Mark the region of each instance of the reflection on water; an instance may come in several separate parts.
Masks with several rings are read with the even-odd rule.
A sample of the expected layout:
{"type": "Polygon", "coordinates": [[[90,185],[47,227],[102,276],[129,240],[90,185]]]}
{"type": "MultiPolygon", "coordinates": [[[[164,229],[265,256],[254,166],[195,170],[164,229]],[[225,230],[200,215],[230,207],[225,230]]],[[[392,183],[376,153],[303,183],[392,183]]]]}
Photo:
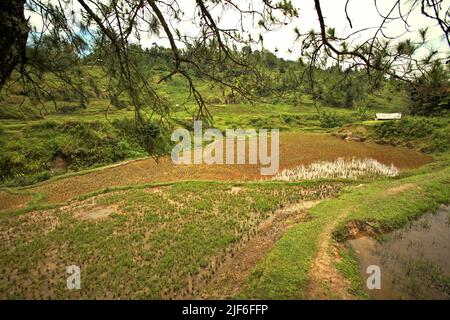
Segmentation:
{"type": "Polygon", "coordinates": [[[369,237],[362,237],[350,240],[348,242],[358,257],[365,285],[368,275],[366,271],[369,265],[378,265],[381,269],[381,289],[366,290],[370,298],[375,299],[450,299],[450,206],[441,206],[436,213],[426,215],[402,229],[391,232],[378,241],[369,237]]]}

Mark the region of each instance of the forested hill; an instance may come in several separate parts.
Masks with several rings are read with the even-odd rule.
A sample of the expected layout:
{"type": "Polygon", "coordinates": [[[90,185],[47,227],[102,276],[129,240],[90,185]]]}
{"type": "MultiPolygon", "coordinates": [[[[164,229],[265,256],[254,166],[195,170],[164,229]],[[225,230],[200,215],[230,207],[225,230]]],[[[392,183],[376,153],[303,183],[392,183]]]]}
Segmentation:
{"type": "MultiPolygon", "coordinates": [[[[217,64],[207,58],[214,55],[203,54],[202,69],[191,68],[187,70],[206,105],[251,103],[287,104],[297,106],[314,100],[314,108],[320,112],[320,106],[352,109],[363,117],[371,117],[370,110],[376,110],[424,113],[418,108],[414,109],[410,98],[415,94],[405,83],[381,77],[375,81],[369,79],[367,72],[363,70],[345,69],[344,65],[329,65],[322,68],[312,68],[304,64],[301,59],[294,61],[285,60],[266,50],[252,50],[246,46],[242,50],[233,52],[250,68],[237,68],[225,63],[217,64]],[[232,86],[223,85],[211,78],[211,74],[216,74],[218,79],[232,86]]],[[[102,105],[120,109],[130,107],[131,103],[126,88],[117,84],[118,79],[113,78],[116,66],[106,60],[104,56],[95,50],[80,60],[69,48],[55,46],[48,40],[48,46],[40,46],[38,54],[31,55],[43,69],[41,73],[30,73],[29,78],[35,81],[23,81],[23,77],[13,73],[12,77],[2,95],[0,103],[0,119],[28,119],[39,118],[49,113],[69,113],[102,105]]],[[[129,52],[148,82],[153,85],[160,97],[172,105],[183,104],[189,95],[188,81],[180,75],[170,76],[174,67],[173,52],[169,49],[154,44],[151,48],[131,47],[129,52]]],[[[428,86],[445,87],[445,70],[437,65],[435,81],[428,86]]],[[[195,104],[192,94],[187,104],[195,104]]],[[[188,51],[183,54],[190,55],[188,51]]]]}
{"type": "MultiPolygon", "coordinates": [[[[113,77],[116,66],[95,50],[81,60],[70,51],[70,47],[58,47],[49,42],[47,46],[42,46],[33,57],[40,60],[41,72],[30,72],[28,81],[15,72],[0,94],[0,146],[2,150],[0,157],[0,184],[9,186],[29,184],[48,179],[53,175],[117,162],[121,160],[169,152],[170,128],[181,126],[191,129],[198,105],[185,77],[178,74],[170,76],[174,67],[171,49],[155,46],[144,49],[131,45],[130,53],[145,78],[155,88],[157,97],[168,110],[157,114],[143,108],[140,116],[145,118],[145,125],[139,126],[136,122],[136,103],[133,104],[124,83],[113,77]]],[[[448,108],[447,74],[439,64],[429,73],[433,76],[419,87],[425,92],[419,95],[403,82],[381,77],[376,81],[369,81],[366,70],[347,70],[337,65],[311,69],[301,61],[287,61],[266,50],[256,51],[246,48],[233,53],[248,63],[249,68],[235,68],[226,64],[216,64],[206,58],[201,68],[192,68],[187,71],[213,119],[212,125],[220,129],[239,127],[246,128],[278,128],[282,131],[297,131],[318,132],[326,130],[335,130],[344,125],[373,119],[376,112],[397,112],[417,114],[433,114],[441,117],[448,108]],[[233,86],[226,86],[210,78],[212,73],[233,86]],[[239,88],[247,88],[246,92],[239,92],[239,88]]],[[[433,132],[436,122],[439,130],[447,126],[444,122],[422,121],[406,122],[404,128],[382,128],[385,132],[398,134],[406,129],[404,136],[415,136],[421,132],[433,132]],[[421,129],[411,132],[410,123],[422,123],[421,129]]],[[[380,140],[392,142],[390,135],[382,133],[380,140]]],[[[448,138],[445,134],[439,134],[436,145],[448,138]]],[[[202,54],[202,58],[214,55],[202,54]]],[[[143,106],[149,101],[140,101],[143,106]]]]}

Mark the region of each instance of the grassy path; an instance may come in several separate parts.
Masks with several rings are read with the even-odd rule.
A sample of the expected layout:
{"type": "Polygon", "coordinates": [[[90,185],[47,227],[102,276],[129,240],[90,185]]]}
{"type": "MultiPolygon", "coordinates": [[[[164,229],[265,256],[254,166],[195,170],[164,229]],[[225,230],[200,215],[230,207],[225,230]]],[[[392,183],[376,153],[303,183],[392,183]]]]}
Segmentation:
{"type": "Polygon", "coordinates": [[[350,299],[354,298],[349,291],[349,284],[342,274],[339,273],[335,266],[335,260],[339,258],[339,254],[334,240],[332,236],[332,232],[336,227],[339,221],[341,221],[350,213],[344,210],[335,216],[335,219],[326,224],[318,237],[318,249],[315,257],[312,261],[308,277],[309,281],[307,289],[307,295],[308,299],[327,299],[331,298],[336,299],[350,299]]]}
{"type": "Polygon", "coordinates": [[[202,287],[202,289],[195,298],[199,297],[213,299],[220,299],[233,298],[241,289],[254,266],[270,251],[286,230],[299,223],[303,223],[309,219],[307,211],[320,201],[316,200],[314,201],[303,201],[287,205],[277,211],[268,219],[260,224],[255,235],[248,240],[236,253],[231,256],[219,267],[210,283],[202,287]]]}

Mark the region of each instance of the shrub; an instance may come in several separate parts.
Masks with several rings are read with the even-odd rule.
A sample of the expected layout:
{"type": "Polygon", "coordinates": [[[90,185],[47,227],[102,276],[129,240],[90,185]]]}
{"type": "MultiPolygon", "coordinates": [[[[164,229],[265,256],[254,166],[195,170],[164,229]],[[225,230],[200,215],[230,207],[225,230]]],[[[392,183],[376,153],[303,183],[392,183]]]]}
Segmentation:
{"type": "Polygon", "coordinates": [[[241,102],[241,100],[239,96],[233,93],[230,93],[226,95],[225,98],[227,104],[237,104],[241,102]]]}
{"type": "Polygon", "coordinates": [[[206,99],[206,103],[209,104],[222,104],[223,102],[221,98],[219,97],[210,97],[206,99]]]}
{"type": "Polygon", "coordinates": [[[416,138],[420,138],[430,134],[434,130],[435,123],[429,119],[421,117],[408,117],[402,119],[399,121],[386,121],[379,124],[375,126],[375,131],[378,137],[382,139],[389,139],[395,137],[399,137],[411,140],[416,138]]]}
{"type": "Polygon", "coordinates": [[[38,119],[42,119],[41,110],[39,106],[34,106],[26,102],[23,106],[19,107],[13,102],[6,101],[0,105],[0,119],[10,119],[21,120],[38,119]]]}
{"type": "Polygon", "coordinates": [[[410,102],[409,107],[411,114],[416,115],[437,115],[441,114],[444,115],[450,111],[450,94],[448,90],[450,77],[449,76],[447,68],[441,63],[435,63],[427,72],[417,79],[407,87],[410,102]]]}
{"type": "Polygon", "coordinates": [[[450,132],[447,130],[438,130],[440,131],[435,131],[431,136],[430,142],[420,150],[428,153],[439,152],[444,152],[448,151],[450,144],[450,132]]]}
{"type": "Polygon", "coordinates": [[[361,103],[356,106],[356,109],[359,120],[364,121],[369,119],[369,107],[365,104],[361,103]]]}
{"type": "Polygon", "coordinates": [[[281,117],[282,122],[287,123],[285,124],[290,124],[298,122],[301,119],[299,115],[286,114],[282,114],[281,117]]]}
{"type": "Polygon", "coordinates": [[[20,139],[8,135],[0,140],[3,151],[0,155],[0,167],[1,175],[0,180],[5,181],[13,179],[19,180],[23,183],[32,183],[37,179],[45,179],[48,175],[43,173],[52,169],[52,161],[58,156],[63,158],[67,161],[69,170],[79,170],[85,168],[119,161],[127,158],[131,158],[146,154],[145,150],[141,143],[139,134],[131,129],[131,125],[126,119],[115,123],[120,129],[106,122],[84,122],[72,121],[60,123],[52,121],[46,121],[31,125],[25,128],[20,139]],[[30,179],[22,178],[30,175],[30,179]]]}
{"type": "Polygon", "coordinates": [[[374,126],[374,137],[376,141],[393,145],[404,145],[408,147],[414,147],[425,152],[443,152],[449,149],[448,148],[450,139],[448,131],[448,126],[449,122],[448,118],[442,117],[444,118],[414,117],[410,116],[397,121],[386,121],[374,126]]]}
{"type": "Polygon", "coordinates": [[[125,101],[121,100],[118,96],[114,95],[109,96],[111,105],[119,109],[123,109],[127,107],[127,105],[125,101]]]}
{"type": "Polygon", "coordinates": [[[319,118],[321,127],[326,128],[332,128],[336,127],[341,126],[345,123],[344,119],[340,117],[334,112],[321,111],[319,118]]]}
{"type": "Polygon", "coordinates": [[[77,105],[72,104],[68,105],[64,105],[60,107],[59,106],[57,111],[60,113],[73,113],[82,109],[84,109],[84,106],[80,105],[82,104],[77,105]]]}

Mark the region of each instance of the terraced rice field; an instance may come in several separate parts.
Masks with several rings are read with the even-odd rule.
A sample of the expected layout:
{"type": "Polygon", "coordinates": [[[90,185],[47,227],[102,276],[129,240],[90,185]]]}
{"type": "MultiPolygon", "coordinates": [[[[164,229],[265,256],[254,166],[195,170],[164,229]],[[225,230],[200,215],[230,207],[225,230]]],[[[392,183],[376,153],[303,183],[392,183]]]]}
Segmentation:
{"type": "MultiPolygon", "coordinates": [[[[158,163],[153,159],[148,159],[129,162],[123,165],[113,167],[46,182],[30,188],[26,188],[26,192],[43,195],[46,203],[62,203],[80,195],[85,194],[101,189],[116,186],[123,186],[162,181],[203,180],[240,181],[265,179],[270,177],[260,175],[260,167],[256,165],[174,165],[169,157],[160,158],[158,163]]],[[[345,141],[325,134],[286,133],[280,133],[280,163],[279,170],[310,164],[317,161],[331,161],[341,158],[371,158],[387,165],[393,164],[401,170],[415,168],[432,161],[431,157],[421,153],[402,148],[378,145],[373,143],[345,141]]],[[[19,199],[9,200],[11,196],[0,190],[0,199],[8,199],[8,201],[0,201],[0,211],[13,209],[25,204],[19,199]]],[[[25,202],[30,198],[20,198],[25,202]]]]}
{"type": "MultiPolygon", "coordinates": [[[[382,220],[381,225],[390,223],[403,224],[396,214],[407,221],[412,216],[419,214],[420,204],[429,205],[449,199],[443,188],[449,170],[403,178],[382,180],[365,184],[348,180],[326,180],[291,182],[277,182],[261,176],[257,165],[173,165],[168,157],[157,162],[151,159],[139,160],[51,180],[31,187],[0,191],[0,271],[0,298],[73,298],[122,299],[137,298],[160,299],[211,298],[354,298],[358,294],[344,273],[357,268],[345,266],[342,273],[338,272],[335,259],[342,261],[332,235],[336,230],[343,234],[345,223],[359,215],[382,220]],[[66,290],[67,275],[66,267],[77,264],[81,270],[81,290],[66,290]],[[333,275],[334,283],[328,283],[329,274],[333,275]],[[438,191],[436,198],[430,190],[438,191]]],[[[344,141],[324,134],[284,133],[280,135],[280,170],[323,160],[331,161],[340,158],[372,158],[387,165],[393,164],[401,170],[416,168],[431,161],[431,157],[410,150],[366,143],[344,141]]]]}
{"type": "MultiPolygon", "coordinates": [[[[208,297],[214,296],[214,290],[209,288],[210,283],[217,283],[216,273],[224,265],[230,264],[236,254],[261,230],[274,234],[267,238],[264,246],[247,248],[246,252],[261,257],[269,250],[287,226],[270,220],[274,215],[278,221],[285,212],[284,221],[294,219],[291,224],[305,218],[307,206],[286,213],[285,207],[292,203],[317,201],[336,195],[343,184],[279,184],[275,183],[235,186],[229,183],[205,182],[175,184],[162,187],[138,188],[105,194],[53,210],[36,211],[18,216],[10,214],[0,216],[0,267],[3,276],[0,280],[0,298],[135,298],[172,299],[203,296],[208,297]],[[66,266],[74,264],[81,267],[83,290],[71,291],[66,288],[66,266]]],[[[250,270],[258,260],[247,262],[247,269],[241,266],[241,274],[250,270]]],[[[239,288],[246,279],[242,277],[236,279],[234,285],[239,288]]],[[[232,288],[227,292],[232,295],[232,288]]]]}

